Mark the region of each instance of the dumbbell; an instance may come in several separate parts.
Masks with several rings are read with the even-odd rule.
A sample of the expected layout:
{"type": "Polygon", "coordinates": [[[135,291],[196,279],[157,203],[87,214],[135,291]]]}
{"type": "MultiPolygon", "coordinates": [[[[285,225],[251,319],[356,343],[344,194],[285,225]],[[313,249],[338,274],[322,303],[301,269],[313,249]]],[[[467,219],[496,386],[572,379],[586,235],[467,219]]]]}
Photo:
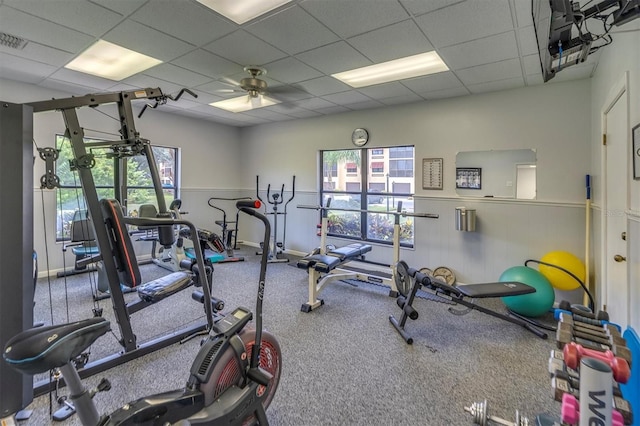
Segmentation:
{"type": "Polygon", "coordinates": [[[602,328],[599,329],[587,328],[582,327],[574,323],[559,321],[557,329],[560,330],[565,331],[578,337],[604,344],[614,344],[617,346],[626,346],[627,343],[625,339],[616,332],[611,332],[610,330],[602,328]]]}
{"type": "MultiPolygon", "coordinates": [[[[574,426],[580,424],[580,418],[579,401],[572,395],[566,393],[563,397],[561,412],[561,416],[562,424],[574,426]]],[[[624,426],[624,420],[621,414],[615,410],[612,411],[611,426],[624,426]]],[[[605,424],[603,421],[597,424],[605,424]]]]}
{"type": "Polygon", "coordinates": [[[584,333],[576,330],[569,324],[558,323],[556,338],[558,348],[561,349],[567,344],[572,341],[580,344],[587,348],[603,352],[608,350],[612,351],[615,355],[626,360],[629,365],[631,365],[632,356],[631,352],[626,346],[626,340],[621,337],[613,337],[602,334],[598,336],[594,334],[584,333]]]}
{"type": "Polygon", "coordinates": [[[609,321],[609,314],[605,311],[599,311],[595,314],[589,310],[584,310],[587,308],[580,308],[572,306],[570,302],[564,300],[559,303],[559,309],[567,311],[580,316],[597,320],[602,320],[609,321]]]}
{"type": "MultiPolygon", "coordinates": [[[[557,376],[552,379],[552,386],[554,393],[554,399],[557,401],[562,402],[565,394],[573,395],[578,400],[580,396],[579,387],[574,386],[568,381],[557,376]]],[[[613,407],[619,412],[623,419],[624,425],[629,425],[633,424],[633,414],[631,406],[627,400],[623,399],[621,395],[616,395],[616,388],[618,393],[620,393],[620,388],[614,385],[613,407]]],[[[576,383],[575,379],[573,379],[573,383],[576,383]]]]}
{"type": "Polygon", "coordinates": [[[570,368],[577,369],[580,359],[585,356],[603,361],[611,367],[614,379],[619,383],[626,383],[630,376],[630,367],[626,360],[615,356],[611,351],[600,352],[595,350],[585,348],[581,345],[574,342],[570,342],[564,346],[563,353],[565,364],[570,368]]]}
{"type": "Polygon", "coordinates": [[[606,333],[612,336],[621,336],[619,326],[610,322],[594,320],[589,319],[589,322],[585,322],[578,320],[574,320],[574,315],[566,311],[558,310],[555,316],[558,321],[565,323],[572,324],[574,327],[587,330],[592,330],[606,333]]]}
{"type": "Polygon", "coordinates": [[[507,426],[528,426],[529,422],[527,418],[520,415],[517,409],[515,416],[515,422],[511,422],[495,416],[489,415],[488,412],[487,402],[485,399],[484,402],[477,402],[472,404],[471,407],[464,407],[464,410],[471,414],[473,418],[474,425],[487,426],[493,424],[497,424],[507,426]]]}
{"type": "MultiPolygon", "coordinates": [[[[562,396],[563,393],[567,393],[566,388],[571,388],[575,390],[579,390],[580,386],[580,381],[579,374],[571,374],[565,367],[565,370],[556,370],[555,374],[552,377],[552,384],[554,379],[559,383],[558,389],[554,388],[554,396],[557,402],[561,402],[562,396]],[[561,383],[559,382],[567,382],[565,383],[561,383]]],[[[612,380],[612,388],[614,396],[622,398],[622,392],[618,383],[612,380]]],[[[575,370],[570,370],[575,373],[575,370]]]]}

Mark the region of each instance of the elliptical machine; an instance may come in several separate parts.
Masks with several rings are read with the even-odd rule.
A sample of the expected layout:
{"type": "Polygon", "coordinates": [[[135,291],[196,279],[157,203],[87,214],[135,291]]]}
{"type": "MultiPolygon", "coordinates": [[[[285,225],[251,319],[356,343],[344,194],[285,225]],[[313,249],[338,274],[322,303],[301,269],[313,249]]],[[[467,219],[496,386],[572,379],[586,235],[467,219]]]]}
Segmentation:
{"type": "MultiPolygon", "coordinates": [[[[186,387],[139,399],[129,403],[109,415],[100,417],[92,399],[96,392],[109,389],[108,383],[101,382],[97,390],[88,391],[83,385],[72,361],[110,329],[110,323],[104,318],[94,318],[67,324],[35,328],[24,331],[9,340],[4,349],[3,358],[9,365],[25,374],[38,374],[54,368],[60,368],[81,421],[86,426],[149,424],[163,425],[167,424],[214,425],[268,424],[266,412],[278,386],[281,370],[281,350],[275,337],[262,329],[262,305],[268,256],[266,250],[262,256],[255,313],[256,317],[255,329],[246,327],[253,316],[250,310],[240,307],[214,323],[212,310],[205,302],[205,308],[211,328],[192,365],[186,387]]],[[[265,225],[264,244],[268,245],[271,232],[268,218],[256,210],[262,205],[259,201],[248,200],[236,202],[237,208],[244,213],[259,218],[265,225]]],[[[154,223],[165,225],[179,223],[189,226],[193,236],[198,235],[195,226],[189,222],[155,218],[154,223]]],[[[204,273],[201,277],[205,300],[211,299],[210,286],[204,273]]],[[[204,270],[204,263],[199,244],[194,244],[198,265],[204,270]]]]}
{"type": "Polygon", "coordinates": [[[268,263],[284,263],[289,262],[289,258],[277,257],[286,250],[285,244],[286,242],[286,229],[287,205],[292,201],[295,196],[295,174],[292,179],[292,196],[284,203],[284,191],[285,185],[283,184],[279,193],[275,192],[271,195],[271,184],[268,185],[266,197],[267,203],[272,205],[272,212],[266,212],[266,205],[264,200],[260,197],[259,190],[259,176],[256,177],[256,195],[265,207],[265,214],[269,215],[273,215],[273,226],[274,230],[273,235],[270,239],[268,244],[261,244],[262,251],[255,253],[261,255],[263,251],[268,251],[268,263]],[[282,241],[278,241],[278,216],[283,214],[283,234],[282,241]],[[278,206],[285,203],[283,211],[278,211],[278,206]]]}

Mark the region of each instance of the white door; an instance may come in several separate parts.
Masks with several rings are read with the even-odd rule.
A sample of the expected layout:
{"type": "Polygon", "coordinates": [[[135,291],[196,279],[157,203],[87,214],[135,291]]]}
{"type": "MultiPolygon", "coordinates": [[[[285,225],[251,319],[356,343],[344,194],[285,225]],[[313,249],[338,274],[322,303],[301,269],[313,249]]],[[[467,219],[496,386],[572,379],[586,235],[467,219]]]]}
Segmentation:
{"type": "Polygon", "coordinates": [[[627,245],[624,236],[627,230],[628,190],[628,155],[629,151],[628,130],[628,91],[625,84],[613,97],[603,110],[603,131],[606,136],[606,144],[603,149],[605,172],[605,184],[603,220],[603,242],[605,246],[603,252],[603,290],[604,304],[612,322],[617,323],[625,329],[629,323],[629,305],[630,295],[627,271],[627,245]]]}

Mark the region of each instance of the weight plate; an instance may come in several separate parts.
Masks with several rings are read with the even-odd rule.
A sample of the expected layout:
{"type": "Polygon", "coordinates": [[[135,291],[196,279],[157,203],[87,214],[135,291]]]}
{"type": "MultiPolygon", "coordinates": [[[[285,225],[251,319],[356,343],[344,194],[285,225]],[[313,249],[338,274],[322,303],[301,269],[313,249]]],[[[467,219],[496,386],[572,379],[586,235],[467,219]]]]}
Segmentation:
{"type": "Polygon", "coordinates": [[[394,275],[394,280],[399,292],[404,296],[407,297],[411,289],[412,281],[409,275],[408,271],[409,267],[406,262],[401,260],[396,265],[394,275]]]}
{"type": "Polygon", "coordinates": [[[430,268],[424,267],[418,271],[430,277],[434,276],[433,275],[433,271],[430,268]]]}
{"type": "Polygon", "coordinates": [[[456,277],[453,271],[447,267],[441,266],[434,269],[433,273],[433,277],[443,279],[445,283],[449,285],[454,286],[456,282],[456,277]]]}

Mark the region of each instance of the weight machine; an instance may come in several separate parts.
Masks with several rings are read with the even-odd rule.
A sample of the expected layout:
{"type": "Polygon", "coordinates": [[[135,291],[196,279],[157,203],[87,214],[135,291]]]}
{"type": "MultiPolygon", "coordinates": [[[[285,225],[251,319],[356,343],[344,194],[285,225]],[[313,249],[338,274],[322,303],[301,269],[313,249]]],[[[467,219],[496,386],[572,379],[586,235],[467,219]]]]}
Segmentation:
{"type": "MultiPolygon", "coordinates": [[[[121,266],[114,257],[106,223],[106,217],[101,206],[92,172],[96,160],[92,150],[96,148],[108,148],[114,161],[114,179],[115,199],[122,202],[122,208],[126,210],[126,160],[128,156],[143,155],[147,160],[158,209],[157,219],[125,218],[126,223],[158,228],[159,243],[170,247],[175,237],[173,225],[186,222],[172,219],[172,214],[167,208],[160,178],[150,141],[141,137],[135,126],[132,100],[156,102],[145,105],[154,108],[171,100],[177,101],[185,92],[198,97],[186,88],[176,96],[166,95],[158,88],[147,88],[138,90],[89,95],[30,103],[33,113],[57,110],[62,113],[73,154],[71,166],[78,174],[84,194],[89,215],[93,220],[97,244],[111,296],[116,323],[119,329],[122,350],[118,353],[86,364],[78,370],[80,377],[85,378],[177,342],[212,327],[206,321],[175,331],[141,344],[137,340],[131,324],[130,315],[153,303],[143,300],[127,304],[120,286],[122,279],[121,266]],[[79,122],[77,109],[84,107],[97,107],[106,104],[115,104],[120,123],[120,139],[114,141],[84,142],[84,131],[79,122]]],[[[46,162],[46,173],[41,179],[42,188],[55,189],[59,180],[55,173],[56,150],[51,148],[39,149],[40,155],[46,162]]],[[[35,384],[32,393],[38,396],[52,390],[56,384],[47,380],[35,384]]],[[[197,265],[201,275],[207,271],[202,260],[198,260],[197,265]]],[[[31,269],[32,246],[29,244],[27,269],[31,269]]],[[[33,287],[28,304],[22,303],[25,309],[33,303],[33,287]]],[[[28,161],[32,162],[32,149],[30,140],[28,161]]],[[[139,285],[139,277],[134,277],[131,286],[139,285]]],[[[205,311],[212,309],[211,303],[204,303],[205,311]]],[[[30,210],[22,213],[32,215],[32,204],[28,204],[30,210]]],[[[22,329],[28,328],[31,324],[24,323],[22,329]]],[[[25,282],[18,278],[9,282],[25,282]]],[[[32,239],[32,224],[29,232],[32,239]]],[[[0,301],[9,299],[1,296],[0,301]]],[[[32,318],[32,306],[29,311],[32,318]]],[[[14,383],[23,378],[16,378],[14,383]]],[[[32,193],[32,189],[24,192],[32,193]]],[[[6,382],[3,375],[2,383],[6,382]]]]}
{"type": "MultiPolygon", "coordinates": [[[[285,263],[290,261],[287,258],[277,257],[286,250],[286,229],[287,205],[292,201],[295,196],[295,174],[292,179],[292,194],[285,204],[284,199],[284,192],[285,186],[283,183],[280,192],[271,193],[271,184],[267,186],[266,202],[260,197],[259,190],[259,176],[256,176],[256,192],[257,198],[265,205],[265,215],[273,215],[273,234],[268,247],[262,247],[262,250],[268,250],[268,263],[285,263]],[[283,235],[281,243],[277,241],[278,235],[278,216],[283,215],[283,235]],[[272,205],[272,212],[267,212],[266,203],[272,205]],[[284,204],[284,211],[278,211],[278,206],[284,204]]],[[[258,256],[263,252],[257,252],[258,256]]]]}

